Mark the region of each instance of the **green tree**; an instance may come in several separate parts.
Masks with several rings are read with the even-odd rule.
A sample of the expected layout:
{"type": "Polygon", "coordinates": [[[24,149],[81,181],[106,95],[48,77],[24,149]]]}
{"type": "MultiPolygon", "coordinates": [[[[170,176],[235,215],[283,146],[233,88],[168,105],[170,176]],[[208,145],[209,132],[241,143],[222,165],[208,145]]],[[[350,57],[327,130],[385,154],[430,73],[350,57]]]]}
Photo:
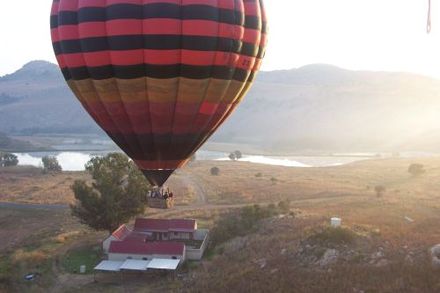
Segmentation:
{"type": "Polygon", "coordinates": [[[143,213],[145,209],[146,199],[146,195],[150,187],[143,175],[134,163],[128,157],[123,154],[117,153],[111,153],[104,157],[96,157],[91,159],[86,165],[86,169],[93,178],[91,185],[82,180],[75,181],[72,187],[75,196],[76,202],[71,208],[72,214],[85,224],[96,230],[107,230],[110,234],[122,224],[127,222],[135,216],[143,213]]]}
{"type": "Polygon", "coordinates": [[[0,152],[0,167],[7,167],[14,166],[18,165],[19,161],[16,155],[10,153],[6,153],[0,152]]]}
{"type": "Polygon", "coordinates": [[[59,163],[56,157],[54,156],[44,156],[42,159],[43,166],[43,170],[45,173],[49,173],[54,172],[52,173],[57,173],[62,171],[62,168],[59,163]]]}
{"type": "Polygon", "coordinates": [[[230,153],[228,157],[229,157],[229,159],[234,161],[238,160],[242,158],[242,154],[241,151],[237,150],[235,151],[230,153]]]}
{"type": "Polygon", "coordinates": [[[241,151],[237,150],[233,152],[235,153],[234,154],[237,161],[238,160],[242,158],[242,154],[241,151]]]}

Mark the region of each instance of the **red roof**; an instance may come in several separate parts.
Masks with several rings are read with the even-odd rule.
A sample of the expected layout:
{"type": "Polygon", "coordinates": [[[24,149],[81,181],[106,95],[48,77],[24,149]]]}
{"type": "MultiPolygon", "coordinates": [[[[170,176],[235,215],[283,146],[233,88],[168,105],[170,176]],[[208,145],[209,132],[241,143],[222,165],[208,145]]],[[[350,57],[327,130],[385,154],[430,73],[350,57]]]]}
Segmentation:
{"type": "Polygon", "coordinates": [[[128,227],[124,224],[123,224],[116,230],[112,233],[112,237],[113,236],[117,239],[122,241],[123,240],[128,236],[130,235],[132,231],[128,229],[128,227]]]}
{"type": "Polygon", "coordinates": [[[134,231],[125,237],[124,241],[130,241],[145,242],[152,237],[151,236],[151,235],[145,233],[141,233],[135,232],[134,231]]]}
{"type": "Polygon", "coordinates": [[[196,220],[178,219],[174,219],[170,220],[164,219],[153,219],[137,218],[134,226],[134,230],[141,231],[146,231],[165,232],[172,231],[193,232],[196,228],[196,220]]]}
{"type": "Polygon", "coordinates": [[[151,255],[155,254],[162,255],[170,255],[183,256],[185,247],[184,243],[172,242],[150,242],[124,241],[112,241],[110,244],[109,253],[131,254],[144,255],[151,255]]]}

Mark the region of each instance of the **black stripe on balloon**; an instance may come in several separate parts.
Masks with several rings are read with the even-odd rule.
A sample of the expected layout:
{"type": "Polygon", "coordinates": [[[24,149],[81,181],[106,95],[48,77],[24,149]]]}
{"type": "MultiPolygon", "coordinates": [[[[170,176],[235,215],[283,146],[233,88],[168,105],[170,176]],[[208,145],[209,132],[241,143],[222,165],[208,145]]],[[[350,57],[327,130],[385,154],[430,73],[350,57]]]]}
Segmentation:
{"type": "Polygon", "coordinates": [[[95,67],[86,67],[64,68],[61,69],[64,77],[67,80],[80,80],[89,79],[100,80],[112,78],[127,79],[132,79],[144,77],[163,79],[182,77],[194,79],[202,79],[213,78],[227,80],[248,81],[251,72],[247,70],[236,68],[232,68],[225,66],[198,66],[181,64],[169,65],[138,64],[140,65],[121,66],[115,65],[111,65],[95,67]]]}
{"type": "Polygon", "coordinates": [[[52,29],[62,25],[75,25],[86,22],[101,22],[119,19],[136,19],[140,20],[144,19],[161,18],[185,20],[207,20],[236,25],[241,25],[251,29],[261,30],[265,26],[260,17],[251,15],[246,15],[241,11],[219,8],[207,5],[180,5],[168,3],[153,3],[144,5],[128,4],[116,4],[105,7],[88,7],[82,8],[77,11],[61,11],[56,15],[52,15],[50,23],[52,29]]]}
{"type": "Polygon", "coordinates": [[[188,134],[175,134],[171,133],[165,134],[155,134],[151,133],[147,134],[130,134],[112,133],[106,132],[124,152],[125,150],[129,157],[135,160],[146,160],[157,161],[159,156],[163,161],[170,160],[185,160],[190,156],[193,150],[192,148],[195,142],[205,137],[209,133],[200,133],[200,132],[188,134]],[[171,147],[170,141],[174,142],[171,147]],[[134,149],[133,146],[137,146],[134,149]]]}
{"type": "Polygon", "coordinates": [[[108,6],[107,8],[91,7],[83,8],[78,11],[62,11],[57,15],[51,15],[51,28],[55,28],[62,25],[75,25],[86,22],[100,22],[119,19],[143,19],[162,18],[186,20],[207,20],[236,25],[241,25],[246,28],[260,30],[264,33],[266,32],[266,23],[259,16],[245,15],[242,12],[225,9],[220,9],[215,7],[203,5],[194,5],[180,6],[175,4],[165,3],[144,4],[143,11],[140,5],[128,4],[119,4],[108,6]]]}
{"type": "Polygon", "coordinates": [[[203,36],[173,35],[126,35],[122,36],[102,37],[87,38],[72,40],[66,40],[53,43],[54,51],[56,55],[65,54],[93,52],[112,50],[135,50],[142,49],[165,50],[174,50],[181,49],[201,51],[211,51],[230,52],[244,55],[252,57],[258,57],[259,46],[251,43],[245,43],[235,39],[203,36]]]}

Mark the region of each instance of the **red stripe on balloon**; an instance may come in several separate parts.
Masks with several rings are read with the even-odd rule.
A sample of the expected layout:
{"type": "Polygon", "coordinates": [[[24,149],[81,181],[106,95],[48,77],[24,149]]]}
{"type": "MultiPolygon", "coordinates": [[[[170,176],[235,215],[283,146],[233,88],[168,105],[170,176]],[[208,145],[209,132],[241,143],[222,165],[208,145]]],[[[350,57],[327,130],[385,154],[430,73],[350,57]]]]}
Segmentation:
{"type": "Polygon", "coordinates": [[[267,43],[267,34],[261,34],[261,39],[259,45],[262,47],[266,47],[267,43]]]}
{"type": "Polygon", "coordinates": [[[206,102],[206,101],[201,104],[199,112],[206,115],[211,115],[215,113],[218,107],[218,103],[214,103],[206,102]]]}
{"type": "Polygon", "coordinates": [[[70,0],[71,1],[61,1],[59,2],[58,11],[74,11],[78,10],[78,1],[74,1],[70,0]]]}
{"type": "Polygon", "coordinates": [[[51,7],[51,16],[56,15],[58,14],[59,8],[59,4],[61,4],[57,1],[53,1],[53,3],[51,7]]]}
{"type": "Polygon", "coordinates": [[[156,161],[138,160],[134,160],[134,161],[138,167],[142,170],[162,170],[160,169],[167,170],[171,170],[176,169],[183,165],[187,160],[176,160],[156,161]]]}
{"type": "Polygon", "coordinates": [[[254,0],[256,1],[243,1],[244,3],[245,12],[246,16],[259,16],[261,15],[260,4],[258,0],[254,0]]]}
{"type": "Polygon", "coordinates": [[[51,30],[52,34],[52,41],[55,42],[66,40],[70,40],[97,37],[128,35],[181,35],[208,36],[229,38],[246,42],[254,35],[262,33],[257,30],[245,29],[241,26],[205,20],[192,20],[158,19],[136,20],[125,20],[112,20],[104,22],[92,22],[82,23],[78,25],[63,25],[51,30]],[[57,29],[59,32],[59,37],[54,33],[57,29]]]}
{"type": "Polygon", "coordinates": [[[244,32],[244,36],[243,34],[242,41],[244,42],[253,44],[257,43],[256,40],[259,40],[261,37],[261,31],[252,29],[245,29],[244,32]]]}

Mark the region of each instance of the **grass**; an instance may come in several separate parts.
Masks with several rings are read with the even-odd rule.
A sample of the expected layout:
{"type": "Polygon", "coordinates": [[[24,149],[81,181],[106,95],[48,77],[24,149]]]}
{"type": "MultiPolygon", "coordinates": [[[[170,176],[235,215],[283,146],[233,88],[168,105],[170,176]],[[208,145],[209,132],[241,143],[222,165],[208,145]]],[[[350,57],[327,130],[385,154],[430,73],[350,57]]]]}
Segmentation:
{"type": "Polygon", "coordinates": [[[62,258],[61,262],[62,266],[67,272],[71,273],[76,274],[80,273],[80,266],[85,265],[86,267],[86,274],[90,274],[93,273],[93,268],[100,262],[101,258],[100,247],[96,246],[91,247],[84,247],[70,251],[62,258]]]}
{"type": "Polygon", "coordinates": [[[75,180],[90,180],[88,175],[84,172],[64,172],[57,174],[43,174],[42,170],[38,168],[25,166],[19,166],[11,168],[0,168],[0,184],[1,188],[0,195],[0,201],[4,201],[41,204],[69,204],[74,202],[74,196],[70,187],[75,180]]]}
{"type": "Polygon", "coordinates": [[[9,258],[6,256],[0,256],[0,293],[2,289],[6,290],[6,286],[8,286],[10,281],[9,279],[11,274],[11,264],[9,258]],[[3,286],[4,288],[1,287],[3,286]]]}

